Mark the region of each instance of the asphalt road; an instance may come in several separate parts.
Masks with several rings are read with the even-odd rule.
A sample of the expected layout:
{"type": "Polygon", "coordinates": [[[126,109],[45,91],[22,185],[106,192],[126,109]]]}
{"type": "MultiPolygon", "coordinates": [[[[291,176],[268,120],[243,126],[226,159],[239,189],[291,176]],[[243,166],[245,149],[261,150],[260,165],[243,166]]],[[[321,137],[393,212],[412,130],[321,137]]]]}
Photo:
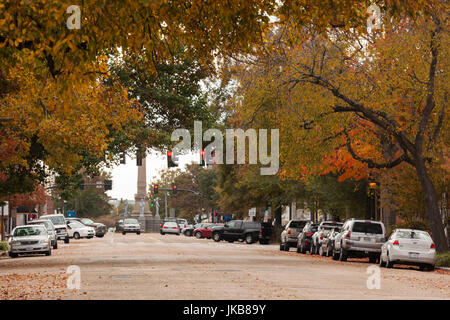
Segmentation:
{"type": "Polygon", "coordinates": [[[368,277],[373,276],[366,268],[374,265],[365,260],[334,261],[329,258],[297,254],[294,250],[290,252],[279,252],[279,246],[221,242],[184,236],[151,234],[109,234],[102,238],[72,240],[67,246],[60,241],[58,250],[53,250],[51,256],[27,256],[14,259],[7,257],[0,257],[0,299],[189,299],[336,299],[450,299],[450,273],[445,271],[423,272],[413,267],[402,267],[394,269],[380,268],[380,289],[369,289],[367,285],[368,277]],[[67,289],[67,268],[72,265],[78,266],[80,271],[80,289],[67,289]]]}

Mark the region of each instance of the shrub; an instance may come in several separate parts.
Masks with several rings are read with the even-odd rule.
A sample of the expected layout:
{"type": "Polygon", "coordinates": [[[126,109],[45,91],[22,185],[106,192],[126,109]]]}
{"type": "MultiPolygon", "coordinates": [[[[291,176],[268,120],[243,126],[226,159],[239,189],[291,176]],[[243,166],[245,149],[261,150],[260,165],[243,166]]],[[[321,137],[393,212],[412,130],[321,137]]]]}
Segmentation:
{"type": "Polygon", "coordinates": [[[0,241],[0,252],[5,251],[9,250],[7,249],[7,245],[6,241],[0,241]]]}
{"type": "Polygon", "coordinates": [[[450,267],[450,251],[443,253],[437,253],[436,256],[436,266],[439,267],[450,267]]]}

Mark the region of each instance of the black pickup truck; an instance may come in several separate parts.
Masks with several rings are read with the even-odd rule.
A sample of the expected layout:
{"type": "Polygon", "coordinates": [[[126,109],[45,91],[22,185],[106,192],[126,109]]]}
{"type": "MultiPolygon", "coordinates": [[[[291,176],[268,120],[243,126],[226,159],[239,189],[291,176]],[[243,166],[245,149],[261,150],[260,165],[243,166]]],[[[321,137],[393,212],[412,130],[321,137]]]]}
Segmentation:
{"type": "Polygon", "coordinates": [[[217,242],[221,240],[225,240],[231,242],[241,240],[245,240],[249,244],[258,241],[260,234],[261,229],[261,225],[259,222],[255,222],[238,220],[232,220],[227,223],[223,226],[218,226],[213,228],[212,234],[212,238],[217,242]]]}

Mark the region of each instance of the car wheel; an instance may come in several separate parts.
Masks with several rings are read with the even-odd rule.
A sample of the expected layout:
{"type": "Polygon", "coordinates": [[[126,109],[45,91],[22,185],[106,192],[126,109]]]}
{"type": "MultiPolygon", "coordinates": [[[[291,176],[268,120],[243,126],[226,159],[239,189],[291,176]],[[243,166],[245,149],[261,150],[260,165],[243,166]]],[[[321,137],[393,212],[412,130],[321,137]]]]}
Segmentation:
{"type": "Polygon", "coordinates": [[[379,262],[379,266],[381,267],[385,267],[385,264],[382,258],[382,255],[380,254],[379,262]]]}
{"type": "Polygon", "coordinates": [[[140,232],[136,232],[137,235],[140,235],[140,232]]]}
{"type": "Polygon", "coordinates": [[[314,254],[314,247],[312,243],[310,246],[309,254],[312,255],[314,254]]]}
{"type": "Polygon", "coordinates": [[[125,233],[127,232],[122,232],[123,235],[127,234],[125,233]]]}
{"type": "Polygon", "coordinates": [[[306,249],[303,245],[303,242],[301,245],[301,252],[302,254],[306,254],[306,249]]]}
{"type": "Polygon", "coordinates": [[[94,237],[93,236],[89,236],[86,238],[90,239],[94,237]]]}
{"type": "Polygon", "coordinates": [[[57,242],[53,245],[53,249],[57,249],[58,247],[57,242]]]}
{"type": "Polygon", "coordinates": [[[197,239],[201,239],[202,237],[202,236],[201,232],[197,232],[196,231],[195,236],[197,239]]]}
{"type": "Polygon", "coordinates": [[[253,238],[251,234],[248,234],[245,239],[245,242],[248,244],[252,244],[253,242],[253,238]]]}
{"type": "Polygon", "coordinates": [[[104,237],[104,234],[100,234],[102,235],[97,235],[95,236],[101,238],[104,237]]]}
{"type": "Polygon", "coordinates": [[[320,246],[319,249],[319,255],[321,256],[325,256],[322,246],[320,246]]]}
{"type": "Polygon", "coordinates": [[[345,249],[341,247],[339,258],[339,261],[347,261],[347,253],[345,249]]]}
{"type": "Polygon", "coordinates": [[[376,263],[377,261],[377,257],[374,255],[369,255],[369,263],[376,263]]]}
{"type": "Polygon", "coordinates": [[[161,235],[165,235],[165,233],[163,232],[161,232],[161,235]]]}
{"type": "Polygon", "coordinates": [[[332,259],[334,260],[338,260],[339,258],[339,254],[334,248],[332,251],[332,259]]]}
{"type": "Polygon", "coordinates": [[[386,257],[386,268],[393,268],[393,264],[394,265],[390,260],[389,256],[389,252],[387,252],[386,257]]]}
{"type": "Polygon", "coordinates": [[[433,265],[428,265],[427,268],[428,271],[434,271],[435,270],[435,266],[433,265]]]}
{"type": "Polygon", "coordinates": [[[80,239],[80,234],[77,232],[75,232],[73,236],[75,240],[76,239],[80,239]]]}
{"type": "Polygon", "coordinates": [[[222,239],[220,239],[220,234],[216,232],[216,233],[213,234],[213,237],[214,241],[218,242],[222,239]]]}
{"type": "Polygon", "coordinates": [[[46,252],[45,253],[46,256],[50,256],[51,254],[51,249],[50,249],[46,252]]]}
{"type": "Polygon", "coordinates": [[[14,258],[18,257],[18,254],[17,253],[9,252],[9,256],[12,258],[14,258]]]}
{"type": "Polygon", "coordinates": [[[297,243],[296,251],[297,253],[301,253],[301,249],[298,245],[297,243]]]}
{"type": "Polygon", "coordinates": [[[68,236],[64,239],[64,243],[68,244],[70,241],[68,236]]]}
{"type": "Polygon", "coordinates": [[[233,243],[235,241],[231,239],[226,241],[230,242],[228,243],[233,243]]]}
{"type": "Polygon", "coordinates": [[[283,243],[280,243],[280,251],[284,251],[284,248],[283,243]]]}

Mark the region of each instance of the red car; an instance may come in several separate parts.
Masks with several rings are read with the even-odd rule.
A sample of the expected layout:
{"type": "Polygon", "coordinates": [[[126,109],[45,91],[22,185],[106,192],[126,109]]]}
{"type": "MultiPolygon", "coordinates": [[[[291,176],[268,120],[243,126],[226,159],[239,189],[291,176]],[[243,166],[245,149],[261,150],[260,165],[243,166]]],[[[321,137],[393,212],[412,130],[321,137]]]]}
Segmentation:
{"type": "Polygon", "coordinates": [[[212,228],[218,225],[219,224],[202,224],[201,227],[195,229],[193,233],[195,237],[199,239],[202,238],[206,238],[210,239],[212,236],[212,228]]]}

